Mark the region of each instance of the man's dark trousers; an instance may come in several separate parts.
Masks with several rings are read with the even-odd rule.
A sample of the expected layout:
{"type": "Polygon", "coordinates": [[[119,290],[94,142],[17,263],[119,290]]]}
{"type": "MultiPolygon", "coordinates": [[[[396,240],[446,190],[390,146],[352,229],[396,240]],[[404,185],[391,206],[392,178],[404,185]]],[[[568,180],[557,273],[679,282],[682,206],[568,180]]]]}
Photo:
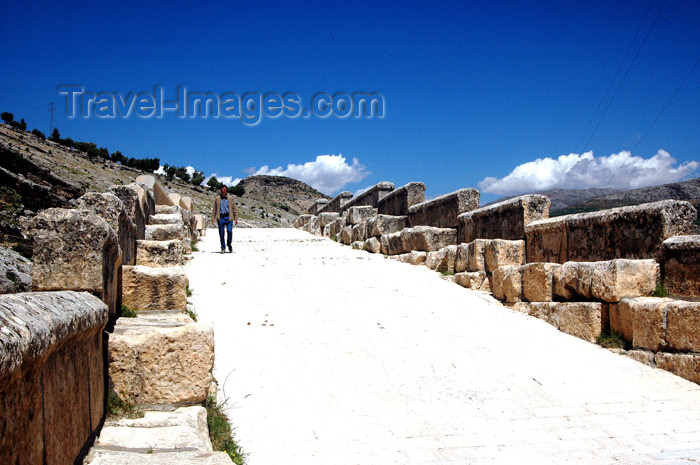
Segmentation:
{"type": "Polygon", "coordinates": [[[233,224],[228,217],[221,217],[218,226],[221,246],[221,250],[224,251],[226,245],[231,249],[232,241],[232,232],[233,224]],[[226,243],[225,242],[225,229],[228,235],[226,243]]]}

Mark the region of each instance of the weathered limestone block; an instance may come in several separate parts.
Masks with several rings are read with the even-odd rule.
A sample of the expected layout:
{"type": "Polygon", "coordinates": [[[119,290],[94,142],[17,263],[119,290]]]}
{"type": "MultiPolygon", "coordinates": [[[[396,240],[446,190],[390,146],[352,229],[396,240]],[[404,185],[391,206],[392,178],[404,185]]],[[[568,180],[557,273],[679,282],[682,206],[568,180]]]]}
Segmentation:
{"type": "Polygon", "coordinates": [[[334,238],[334,235],[337,239],[340,234],[342,230],[346,225],[346,219],[342,217],[338,217],[337,219],[333,221],[325,228],[328,232],[328,237],[334,238]]]}
{"type": "Polygon", "coordinates": [[[179,214],[179,207],[174,205],[156,205],[155,210],[153,214],[166,215],[172,215],[179,214]]]}
{"type": "Polygon", "coordinates": [[[168,214],[162,213],[160,214],[155,214],[150,217],[150,224],[153,225],[171,224],[180,225],[184,227],[184,222],[183,224],[182,216],[178,213],[168,214]]]}
{"type": "Polygon", "coordinates": [[[122,304],[131,309],[140,311],[185,310],[186,306],[186,288],[188,284],[188,280],[184,270],[181,266],[163,267],[136,266],[122,266],[122,304]]]}
{"type": "Polygon", "coordinates": [[[214,336],[212,328],[206,325],[194,323],[184,323],[177,315],[172,319],[160,316],[152,319],[142,318],[120,318],[110,338],[108,358],[109,362],[109,377],[115,393],[123,400],[127,400],[138,405],[161,405],[165,404],[184,405],[199,403],[206,399],[211,382],[214,359],[214,336]]]}
{"type": "Polygon", "coordinates": [[[324,228],[339,217],[339,213],[335,212],[323,212],[325,213],[321,213],[318,215],[319,221],[319,226],[322,230],[324,228]]]}
{"type": "MultiPolygon", "coordinates": [[[[525,263],[525,244],[523,240],[517,240],[513,241],[509,240],[496,239],[487,241],[484,251],[484,257],[487,273],[492,273],[502,266],[519,266],[525,263]]],[[[478,245],[475,245],[475,252],[478,252],[478,245]]]]}
{"type": "Polygon", "coordinates": [[[523,297],[530,302],[549,302],[553,300],[554,289],[553,278],[554,271],[562,265],[551,263],[530,263],[523,266],[522,281],[523,293],[523,297]]]}
{"type": "Polygon", "coordinates": [[[649,295],[654,291],[660,275],[658,264],[653,260],[639,260],[618,259],[609,261],[593,262],[567,262],[554,271],[554,293],[565,300],[580,299],[591,299],[609,302],[618,302],[624,298],[637,297],[649,295]]]}
{"type": "Polygon", "coordinates": [[[317,216],[312,216],[305,225],[300,228],[301,229],[315,235],[321,235],[319,217],[317,216]]]}
{"type": "Polygon", "coordinates": [[[177,193],[171,192],[172,193],[168,193],[168,197],[169,197],[173,205],[177,206],[181,206],[181,195],[177,193]]]}
{"type": "Polygon", "coordinates": [[[634,206],[617,208],[596,212],[571,215],[532,222],[525,227],[528,253],[528,261],[562,262],[567,261],[600,261],[618,258],[637,259],[661,259],[661,243],[669,237],[691,233],[696,213],[695,208],[687,201],[665,200],[634,206]]]}
{"type": "Polygon", "coordinates": [[[427,252],[426,258],[424,264],[429,268],[441,273],[454,273],[454,268],[457,249],[457,245],[450,245],[437,251],[427,252]]]}
{"type": "Polygon", "coordinates": [[[402,232],[397,232],[395,233],[387,234],[380,236],[381,248],[381,253],[390,256],[403,254],[409,252],[404,247],[404,242],[402,238],[402,232]]]}
{"type": "Polygon", "coordinates": [[[458,224],[457,217],[462,213],[473,210],[479,207],[480,195],[476,189],[461,189],[451,193],[414,205],[409,208],[408,216],[409,224],[413,227],[421,225],[430,226],[441,228],[457,228],[458,224]]]}
{"type": "Polygon", "coordinates": [[[319,209],[323,206],[328,203],[329,199],[318,199],[314,201],[314,203],[307,209],[307,213],[313,215],[318,215],[319,211],[319,209]]]}
{"type": "Polygon", "coordinates": [[[607,302],[618,302],[624,298],[645,296],[653,293],[660,278],[660,271],[658,263],[651,259],[643,260],[616,259],[611,261],[597,262],[593,270],[591,286],[591,294],[595,299],[607,302]]]}
{"type": "Polygon", "coordinates": [[[178,224],[165,224],[147,225],[146,228],[145,240],[184,240],[185,236],[185,231],[181,222],[178,224]]]}
{"type": "Polygon", "coordinates": [[[411,254],[405,253],[403,254],[395,255],[388,257],[390,258],[403,263],[409,263],[409,255],[411,254]]]}
{"type": "Polygon", "coordinates": [[[682,354],[657,352],[654,357],[657,367],[673,373],[690,381],[700,384],[700,354],[682,354]]]}
{"type": "Polygon", "coordinates": [[[381,235],[399,232],[407,226],[407,216],[395,216],[378,214],[380,215],[374,216],[368,220],[368,236],[373,237],[380,237],[381,235]]]}
{"type": "Polygon", "coordinates": [[[432,270],[436,270],[437,266],[441,261],[444,255],[445,254],[438,251],[430,251],[432,252],[427,252],[426,259],[423,264],[427,267],[432,270]]]}
{"type": "Polygon", "coordinates": [[[335,197],[322,206],[317,209],[317,214],[324,212],[342,212],[342,206],[350,200],[353,196],[352,192],[345,191],[340,193],[335,197]]]}
{"type": "Polygon", "coordinates": [[[349,224],[356,225],[360,223],[364,223],[371,218],[377,214],[377,209],[370,206],[355,206],[357,207],[352,207],[347,210],[348,212],[347,219],[349,224]]]}
{"type": "Polygon", "coordinates": [[[129,452],[109,450],[99,450],[91,451],[88,458],[89,462],[83,462],[87,465],[188,465],[194,464],[201,465],[230,465],[234,463],[226,452],[212,452],[194,451],[185,449],[172,452],[147,453],[147,450],[136,452],[129,452]]]}
{"type": "Polygon", "coordinates": [[[380,253],[381,251],[381,244],[380,240],[376,237],[371,237],[365,241],[364,250],[365,250],[372,253],[380,253]]]}
{"type": "Polygon", "coordinates": [[[561,331],[590,342],[595,342],[601,331],[602,325],[602,304],[598,302],[533,302],[529,304],[530,310],[530,315],[545,320],[561,331]]]}
{"type": "Polygon", "coordinates": [[[128,265],[133,265],[135,261],[136,227],[134,223],[130,218],[121,200],[115,195],[111,193],[101,193],[89,192],[77,199],[76,204],[77,209],[92,211],[106,221],[111,227],[117,235],[122,254],[122,263],[128,265]]]}
{"type": "Polygon", "coordinates": [[[296,228],[300,229],[306,225],[315,215],[306,214],[298,216],[298,217],[294,220],[292,224],[294,228],[296,228]]]}
{"type": "Polygon", "coordinates": [[[468,244],[464,243],[460,243],[457,245],[457,249],[455,257],[455,273],[461,273],[467,271],[467,262],[468,244]]]}
{"type": "Polygon", "coordinates": [[[182,196],[180,200],[180,206],[185,209],[189,211],[194,212],[193,207],[193,203],[191,197],[187,196],[182,196]]]}
{"type": "Polygon", "coordinates": [[[141,175],[136,178],[135,182],[144,185],[148,190],[152,191],[154,196],[156,205],[169,205],[167,206],[175,205],[169,197],[167,190],[151,175],[141,175]]]}
{"type": "Polygon", "coordinates": [[[665,240],[662,244],[663,251],[662,256],[663,267],[662,272],[664,285],[669,294],[676,296],[688,298],[700,298],[700,235],[689,235],[685,236],[675,236],[665,240]]]}
{"type": "Polygon", "coordinates": [[[461,286],[475,290],[490,292],[490,288],[489,281],[485,272],[483,271],[478,271],[476,272],[460,272],[455,274],[455,282],[461,286]]]}
{"type": "Polygon", "coordinates": [[[510,266],[506,265],[500,267],[494,271],[491,276],[491,287],[494,297],[502,301],[509,302],[518,302],[522,300],[522,267],[516,266],[510,266]]]}
{"type": "Polygon", "coordinates": [[[700,302],[674,301],[668,304],[666,308],[667,316],[667,325],[666,338],[668,342],[668,346],[673,350],[680,351],[700,352],[700,302]]]}
{"type": "Polygon", "coordinates": [[[490,240],[478,239],[467,244],[466,259],[466,271],[471,272],[486,271],[486,260],[485,256],[487,248],[491,242],[490,240]]]}
{"type": "Polygon", "coordinates": [[[346,245],[350,245],[353,241],[352,242],[353,232],[353,226],[351,225],[347,225],[342,228],[342,229],[340,233],[339,240],[339,242],[346,245]]]}
{"type": "Polygon", "coordinates": [[[118,297],[118,271],[121,264],[121,253],[116,234],[106,221],[94,213],[84,210],[72,210],[56,208],[44,210],[28,221],[23,222],[23,229],[33,242],[33,256],[32,287],[34,291],[65,290],[88,291],[98,296],[107,304],[111,319],[116,316],[118,297]]]}
{"type": "Polygon", "coordinates": [[[145,198],[143,200],[144,193],[143,189],[137,184],[132,184],[128,185],[113,185],[107,191],[118,197],[122,202],[127,213],[135,226],[135,240],[145,239],[145,227],[148,221],[144,207],[145,198]]]}
{"type": "Polygon", "coordinates": [[[672,299],[646,297],[624,299],[616,306],[611,306],[610,313],[610,325],[612,329],[622,333],[626,340],[632,343],[633,347],[637,349],[645,349],[655,351],[666,349],[668,345],[666,338],[666,308],[672,299]]]}
{"type": "Polygon", "coordinates": [[[551,201],[544,195],[524,195],[515,198],[460,214],[458,218],[458,242],[469,243],[476,239],[492,239],[525,240],[525,226],[531,222],[548,218],[551,201]]]}
{"type": "Polygon", "coordinates": [[[406,228],[400,232],[403,243],[403,249],[407,252],[412,250],[425,251],[436,251],[449,245],[456,245],[457,230],[449,228],[439,228],[427,226],[417,226],[410,228],[406,228]]]}
{"type": "Polygon", "coordinates": [[[26,293],[0,296],[0,424],[0,464],[45,463],[71,465],[99,425],[104,412],[104,367],[102,353],[102,332],[108,320],[108,307],[92,294],[69,291],[26,293]]]}
{"type": "Polygon", "coordinates": [[[352,207],[359,206],[370,206],[376,209],[378,206],[378,202],[394,189],[394,184],[390,182],[385,181],[377,184],[371,187],[347,202],[341,207],[342,210],[346,210],[352,207]]]}
{"type": "Polygon", "coordinates": [[[182,264],[183,256],[183,244],[181,240],[155,241],[139,240],[137,243],[137,257],[136,264],[151,267],[158,267],[177,266],[182,264]]]}
{"type": "Polygon", "coordinates": [[[391,192],[386,194],[383,198],[379,199],[377,207],[379,214],[398,216],[404,216],[408,215],[409,208],[414,205],[421,203],[425,200],[425,195],[426,185],[420,182],[411,182],[391,192]]]}
{"type": "Polygon", "coordinates": [[[32,290],[32,262],[13,250],[5,247],[0,247],[0,294],[6,294],[22,292],[28,292],[32,290]]]}
{"type": "Polygon", "coordinates": [[[359,250],[364,250],[364,241],[355,241],[350,244],[352,249],[359,250]]]}
{"type": "MultiPolygon", "coordinates": [[[[359,241],[364,242],[367,238],[367,222],[362,222],[352,226],[352,241],[355,242],[359,241]]],[[[358,207],[353,207],[356,208],[358,207]]]]}

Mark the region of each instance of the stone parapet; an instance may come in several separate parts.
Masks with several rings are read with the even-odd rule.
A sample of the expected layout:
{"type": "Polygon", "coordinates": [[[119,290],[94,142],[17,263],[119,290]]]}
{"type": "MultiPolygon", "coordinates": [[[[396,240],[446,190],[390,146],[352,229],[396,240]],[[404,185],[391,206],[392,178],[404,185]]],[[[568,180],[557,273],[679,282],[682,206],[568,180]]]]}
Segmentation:
{"type": "Polygon", "coordinates": [[[666,200],[629,207],[616,208],[597,212],[570,215],[532,222],[524,227],[527,243],[527,262],[598,261],[618,258],[641,259],[650,258],[661,259],[662,242],[670,236],[688,234],[696,217],[696,210],[689,202],[672,200],[666,200]]]}
{"type": "Polygon", "coordinates": [[[345,191],[340,193],[335,197],[329,201],[324,205],[318,208],[317,213],[327,212],[342,212],[342,208],[353,196],[352,192],[345,191]]]}
{"type": "Polygon", "coordinates": [[[92,211],[106,221],[117,235],[118,240],[122,255],[122,263],[126,265],[131,265],[135,264],[136,254],[136,226],[130,217],[122,201],[115,194],[109,193],[101,193],[89,192],[80,197],[76,202],[77,209],[92,211]]]}
{"type": "Polygon", "coordinates": [[[370,206],[374,208],[378,208],[379,201],[384,198],[388,194],[393,191],[395,187],[393,183],[384,181],[377,184],[371,187],[357,196],[349,200],[341,207],[341,211],[347,210],[348,208],[358,206],[370,206]]]}
{"type": "Polygon", "coordinates": [[[107,190],[118,197],[123,203],[127,213],[135,225],[135,240],[144,239],[145,235],[145,227],[148,223],[148,216],[144,210],[145,196],[145,192],[143,188],[135,183],[128,185],[114,185],[107,190]]]}
{"type": "Polygon", "coordinates": [[[476,189],[470,188],[468,189],[461,189],[451,193],[409,207],[408,212],[408,219],[409,223],[412,227],[422,225],[443,228],[458,228],[458,216],[463,213],[473,210],[479,207],[480,195],[476,189]]]}
{"type": "Polygon", "coordinates": [[[542,195],[525,195],[460,214],[458,218],[458,243],[469,243],[476,239],[497,239],[518,240],[525,239],[525,225],[538,220],[547,219],[549,215],[549,208],[551,203],[547,197],[542,195]]]}
{"type": "Polygon", "coordinates": [[[379,237],[382,235],[402,231],[407,225],[407,216],[395,216],[379,214],[368,220],[368,229],[367,233],[369,237],[379,237]]]}
{"type": "Polygon", "coordinates": [[[439,250],[444,247],[451,245],[456,245],[457,230],[449,228],[441,228],[426,226],[418,226],[404,229],[400,233],[404,252],[409,252],[414,250],[430,252],[439,250]]]}
{"type": "Polygon", "coordinates": [[[97,295],[107,304],[112,320],[116,318],[119,294],[118,289],[119,274],[118,270],[121,265],[121,253],[116,233],[106,221],[95,213],[84,210],[74,210],[56,208],[44,210],[23,224],[24,233],[33,240],[33,255],[32,286],[34,291],[66,290],[87,291],[97,295]]]}
{"type": "Polygon", "coordinates": [[[104,417],[105,392],[102,331],[108,320],[108,307],[92,294],[68,291],[0,295],[0,414],[0,464],[43,464],[72,465],[99,428],[104,417]]]}
{"type": "Polygon", "coordinates": [[[662,277],[664,286],[670,295],[686,298],[700,298],[700,235],[689,235],[685,236],[675,236],[665,240],[662,244],[663,249],[662,258],[662,277]]]}
{"type": "Polygon", "coordinates": [[[320,208],[327,204],[330,201],[327,199],[318,199],[314,201],[314,203],[307,209],[307,213],[313,215],[317,215],[319,212],[320,208]]]}
{"type": "Polygon", "coordinates": [[[424,183],[418,182],[412,182],[403,186],[388,193],[378,201],[377,206],[379,214],[397,216],[407,216],[410,207],[417,204],[422,203],[425,199],[425,193],[426,187],[424,183]]]}

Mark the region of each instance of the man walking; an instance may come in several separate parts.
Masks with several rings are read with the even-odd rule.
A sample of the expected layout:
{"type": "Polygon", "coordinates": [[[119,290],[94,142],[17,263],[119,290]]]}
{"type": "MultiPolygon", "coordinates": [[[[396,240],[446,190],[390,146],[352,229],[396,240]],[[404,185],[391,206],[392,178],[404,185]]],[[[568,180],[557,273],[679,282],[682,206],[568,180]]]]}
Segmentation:
{"type": "Polygon", "coordinates": [[[234,222],[237,226],[238,220],[238,216],[236,204],[234,199],[227,196],[227,186],[221,186],[220,195],[216,195],[212,216],[212,226],[216,222],[218,225],[221,247],[221,253],[225,253],[225,247],[227,247],[229,253],[232,252],[232,229],[234,222]],[[227,240],[225,244],[224,237],[225,235],[224,228],[227,232],[227,240]]]}

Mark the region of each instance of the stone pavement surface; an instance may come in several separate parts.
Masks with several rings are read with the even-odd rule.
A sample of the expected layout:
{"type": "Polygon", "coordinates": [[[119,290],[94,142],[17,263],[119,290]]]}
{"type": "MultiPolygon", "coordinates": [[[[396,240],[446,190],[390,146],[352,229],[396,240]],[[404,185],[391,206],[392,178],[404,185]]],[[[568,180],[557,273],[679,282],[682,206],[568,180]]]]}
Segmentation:
{"type": "Polygon", "coordinates": [[[199,245],[200,251],[186,267],[199,321],[214,325],[216,350],[215,375],[228,400],[228,410],[238,441],[248,454],[248,465],[441,464],[700,464],[700,386],[560,332],[543,321],[507,309],[489,297],[448,282],[425,267],[404,264],[291,229],[235,229],[233,254],[219,254],[218,234],[212,229],[199,245]]]}

